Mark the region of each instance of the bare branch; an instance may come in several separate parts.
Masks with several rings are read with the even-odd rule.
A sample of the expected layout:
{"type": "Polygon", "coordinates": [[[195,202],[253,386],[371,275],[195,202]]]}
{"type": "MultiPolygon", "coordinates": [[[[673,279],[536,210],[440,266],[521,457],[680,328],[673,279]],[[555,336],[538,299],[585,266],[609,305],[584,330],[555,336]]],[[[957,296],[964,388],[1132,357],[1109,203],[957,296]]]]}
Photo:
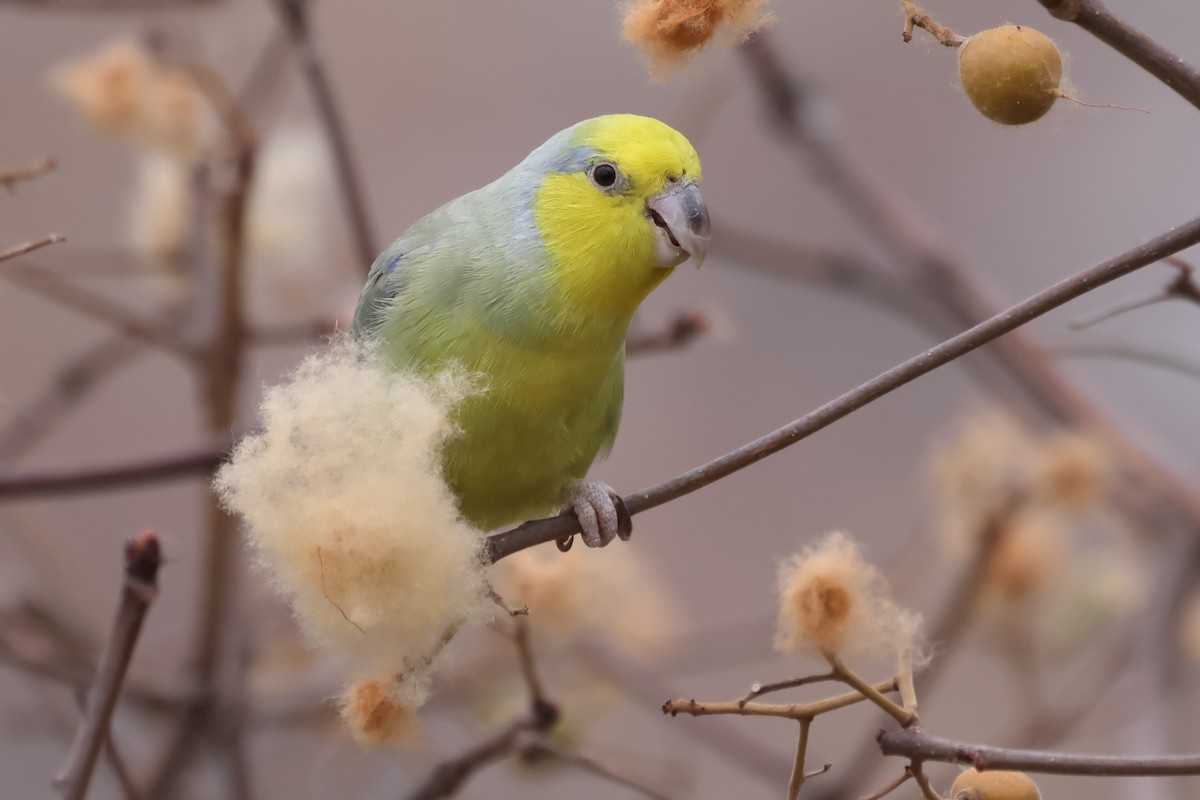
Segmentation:
{"type": "Polygon", "coordinates": [[[757,683],[752,685],[751,690],[739,701],[745,703],[758,698],[766,694],[820,682],[838,680],[835,672],[829,672],[766,684],[757,683]]]}
{"type": "Polygon", "coordinates": [[[335,95],[326,75],[324,67],[312,39],[308,14],[308,0],[275,0],[282,26],[288,34],[331,148],[337,171],[343,201],[358,255],[364,273],[369,269],[379,251],[371,230],[370,221],[351,147],[349,136],[341,119],[335,95]]]}
{"type": "MultiPolygon", "coordinates": [[[[144,12],[161,11],[164,4],[164,0],[0,0],[0,5],[8,5],[22,8],[38,10],[79,12],[83,11],[106,12],[144,12]]],[[[215,7],[223,4],[226,0],[170,0],[173,6],[215,7]]]]}
{"type": "Polygon", "coordinates": [[[209,473],[223,460],[228,451],[228,443],[169,456],[92,468],[20,474],[0,475],[0,500],[99,491],[125,486],[140,485],[209,473]]]}
{"type": "MultiPolygon", "coordinates": [[[[830,664],[838,680],[850,686],[892,717],[903,727],[911,727],[917,723],[917,715],[894,703],[884,695],[883,691],[872,686],[843,664],[839,657],[834,654],[826,654],[826,659],[830,664]]],[[[900,688],[899,680],[893,679],[889,686],[900,688]]]]}
{"type": "Polygon", "coordinates": [[[155,323],[147,321],[120,305],[98,294],[86,290],[62,278],[40,270],[24,269],[11,269],[0,273],[4,280],[41,295],[71,309],[108,325],[120,332],[145,344],[160,348],[189,362],[195,359],[194,352],[176,338],[170,330],[155,323]]]}
{"type": "Polygon", "coordinates": [[[913,761],[908,768],[926,800],[943,800],[939,794],[934,790],[924,772],[922,763],[918,761],[913,761]]]}
{"type": "Polygon", "coordinates": [[[413,792],[407,796],[407,800],[433,800],[454,795],[465,782],[480,769],[512,753],[519,734],[530,726],[530,720],[522,719],[514,722],[497,734],[473,747],[458,757],[438,765],[428,779],[413,792]]]}
{"type": "Polygon", "coordinates": [[[711,322],[705,312],[697,310],[681,312],[663,330],[631,335],[626,341],[625,347],[627,356],[635,356],[682,348],[690,344],[711,329],[711,322]]]}
{"type": "Polygon", "coordinates": [[[125,545],[125,570],[122,595],[111,636],[100,661],[93,686],[88,695],[85,714],[64,764],[54,780],[55,795],[63,800],[81,800],[85,797],[97,757],[103,745],[124,677],[145,615],[157,592],[156,578],[161,559],[160,545],[153,531],[146,531],[125,545]]]}
{"type": "MultiPolygon", "coordinates": [[[[861,691],[855,691],[818,701],[802,704],[769,704],[749,702],[738,700],[714,703],[700,702],[693,699],[681,699],[669,700],[662,705],[662,713],[675,716],[681,713],[695,717],[714,715],[764,716],[798,720],[810,719],[869,699],[861,691]]],[[[876,693],[896,692],[896,683],[893,679],[867,687],[876,693]]]]}
{"type": "Polygon", "coordinates": [[[792,772],[789,782],[787,794],[787,800],[795,800],[806,778],[805,766],[810,727],[812,719],[799,719],[799,730],[797,748],[792,772]]]}
{"type": "Polygon", "coordinates": [[[879,800],[897,789],[914,776],[910,768],[906,767],[899,777],[877,791],[869,795],[860,798],[860,800],[879,800]]]}
{"type": "Polygon", "coordinates": [[[9,190],[13,190],[16,184],[20,182],[33,180],[55,170],[57,166],[55,159],[49,157],[26,166],[4,170],[0,170],[0,184],[9,190]]]}
{"type": "Polygon", "coordinates": [[[24,243],[0,252],[0,262],[6,261],[34,251],[50,245],[67,241],[64,236],[57,234],[51,234],[44,238],[39,240],[24,243]]]}
{"type": "Polygon", "coordinates": [[[881,731],[877,738],[882,753],[887,756],[900,756],[919,761],[936,761],[973,766],[981,770],[998,769],[1051,774],[1091,776],[1155,776],[1200,775],[1200,755],[1162,756],[1106,756],[1069,754],[1041,751],[1011,749],[961,743],[930,735],[918,729],[910,728],[905,730],[881,731]]]}
{"type": "Polygon", "coordinates": [[[1093,342],[1089,343],[1073,343],[1054,346],[1049,350],[1053,355],[1069,358],[1103,358],[1120,359],[1160,367],[1187,377],[1200,379],[1200,363],[1169,353],[1149,349],[1131,343],[1117,342],[1093,342]]]}
{"type": "Polygon", "coordinates": [[[561,748],[545,737],[538,737],[523,746],[522,752],[527,758],[550,757],[607,781],[630,789],[652,800],[667,800],[667,796],[653,788],[619,773],[595,760],[561,748]]]}
{"type": "Polygon", "coordinates": [[[58,370],[43,390],[26,404],[9,415],[9,420],[0,433],[0,462],[17,458],[30,450],[56,428],[66,414],[81,402],[108,377],[146,351],[143,345],[120,333],[98,342],[74,357],[58,370]]]}
{"type": "MultiPolygon", "coordinates": [[[[664,483],[623,498],[630,514],[636,514],[689,494],[788,447],[912,381],[976,349],[1083,294],[1200,242],[1200,218],[1196,218],[1132,249],[1055,284],[983,322],[902,363],[777,430],[664,483]]],[[[528,547],[553,541],[579,531],[578,520],[572,512],[566,512],[555,517],[533,521],[489,537],[488,548],[492,562],[528,547]]]]}
{"type": "Polygon", "coordinates": [[[903,42],[907,43],[911,41],[914,27],[918,27],[927,31],[941,44],[948,47],[959,47],[966,42],[966,38],[933,20],[914,0],[901,0],[901,6],[905,13],[905,23],[902,35],[903,42]]]}
{"type": "Polygon", "coordinates": [[[1058,19],[1074,23],[1098,38],[1160,80],[1194,106],[1200,109],[1200,71],[1147,35],[1113,14],[1098,0],[1039,0],[1040,4],[1058,19]]]}

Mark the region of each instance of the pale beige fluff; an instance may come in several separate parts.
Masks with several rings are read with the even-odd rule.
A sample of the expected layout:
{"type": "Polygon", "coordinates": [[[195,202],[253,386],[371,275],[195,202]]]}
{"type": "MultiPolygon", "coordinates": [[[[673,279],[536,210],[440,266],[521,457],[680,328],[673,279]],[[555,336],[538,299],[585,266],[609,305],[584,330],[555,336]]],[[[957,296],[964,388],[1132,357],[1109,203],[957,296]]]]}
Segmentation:
{"type": "Polygon", "coordinates": [[[781,565],[779,577],[780,606],[774,647],[782,652],[813,651],[822,655],[852,656],[862,654],[888,659],[898,656],[903,662],[919,667],[924,660],[921,650],[921,620],[919,615],[901,608],[891,600],[886,582],[877,569],[865,561],[857,544],[845,533],[833,532],[781,565]]]}
{"type": "Polygon", "coordinates": [[[309,638],[357,673],[396,674],[410,704],[419,704],[425,693],[423,675],[449,632],[466,619],[485,613],[485,575],[481,558],[482,534],[460,521],[453,497],[440,476],[438,446],[453,430],[447,414],[468,390],[465,378],[447,374],[432,382],[381,369],[369,347],[343,338],[324,353],[308,358],[285,384],[269,389],[262,404],[263,430],[244,439],[215,481],[224,504],[244,519],[248,541],[258,561],[289,602],[309,638]]]}

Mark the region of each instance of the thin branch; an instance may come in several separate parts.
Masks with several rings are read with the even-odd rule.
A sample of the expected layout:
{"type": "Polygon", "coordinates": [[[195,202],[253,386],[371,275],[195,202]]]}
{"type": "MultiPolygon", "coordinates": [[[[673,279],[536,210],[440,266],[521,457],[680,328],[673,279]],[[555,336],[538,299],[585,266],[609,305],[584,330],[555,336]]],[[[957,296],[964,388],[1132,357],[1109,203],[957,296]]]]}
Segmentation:
{"type": "MultiPolygon", "coordinates": [[[[908,383],[976,349],[1083,294],[1200,242],[1200,218],[1196,218],[1132,249],[1055,284],[983,322],[902,363],[777,430],[664,483],[623,498],[631,515],[648,510],[707,486],[796,443],[908,383]]],[[[533,521],[489,537],[488,550],[493,562],[522,549],[552,541],[580,531],[575,514],[567,512],[551,518],[533,521]]]]}
{"type": "Polygon", "coordinates": [[[492,737],[483,741],[456,758],[440,763],[427,780],[407,796],[407,800],[431,800],[453,796],[474,773],[486,766],[512,753],[519,735],[532,725],[529,719],[519,719],[492,737]]]}
{"type": "Polygon", "coordinates": [[[805,766],[810,727],[812,719],[799,719],[799,727],[797,748],[792,772],[789,782],[787,794],[787,800],[795,800],[806,778],[805,766]]]}
{"type": "Polygon", "coordinates": [[[157,592],[156,578],[161,559],[160,547],[154,532],[145,531],[126,545],[122,595],[111,636],[99,663],[94,684],[88,694],[85,716],[79,727],[65,762],[54,780],[55,796],[67,800],[81,800],[85,797],[98,755],[103,745],[124,677],[145,615],[157,592]]]}
{"type": "MultiPolygon", "coordinates": [[[[746,703],[740,700],[714,703],[700,702],[693,699],[676,699],[665,702],[662,707],[663,713],[675,716],[682,713],[695,717],[713,715],[766,716],[797,720],[809,719],[856,704],[868,699],[862,692],[857,690],[806,704],[782,704],[746,703]]],[[[892,679],[867,688],[877,693],[896,691],[896,682],[892,679]]]]}
{"type": "Polygon", "coordinates": [[[323,126],[334,158],[343,202],[363,272],[369,269],[379,251],[371,230],[370,221],[349,139],[340,115],[335,95],[326,75],[323,63],[312,40],[307,0],[275,0],[282,26],[288,35],[308,86],[315,108],[323,126]]]}
{"type": "Polygon", "coordinates": [[[713,325],[705,311],[681,311],[662,331],[635,333],[625,341],[626,356],[636,356],[670,350],[682,349],[710,330],[713,325]]]}
{"type": "MultiPolygon", "coordinates": [[[[910,712],[896,704],[885,696],[882,691],[872,686],[843,664],[839,657],[834,654],[826,654],[826,658],[830,664],[838,680],[852,687],[866,698],[895,719],[901,726],[906,728],[914,725],[918,721],[915,712],[910,712]]],[[[900,687],[899,681],[894,679],[890,686],[900,687]]]]}
{"type": "Polygon", "coordinates": [[[165,4],[175,7],[191,6],[196,7],[215,7],[223,4],[226,0],[117,0],[116,0],[0,0],[0,5],[7,5],[37,10],[77,12],[81,11],[104,12],[150,12],[162,10],[165,4]]]}
{"type": "Polygon", "coordinates": [[[117,487],[147,484],[210,473],[227,456],[228,444],[167,456],[90,468],[7,475],[0,474],[0,501],[19,498],[40,497],[108,490],[117,487]]]}
{"type": "Polygon", "coordinates": [[[1052,354],[1060,357],[1073,358],[1107,358],[1131,361],[1162,368],[1190,378],[1200,379],[1200,363],[1173,354],[1142,347],[1132,343],[1116,342],[1093,342],[1091,343],[1076,343],[1053,346],[1048,350],[1052,354]]]}
{"type": "Polygon", "coordinates": [[[928,324],[923,318],[925,306],[917,303],[906,285],[874,264],[850,254],[806,248],[774,240],[767,235],[723,227],[719,236],[712,244],[714,258],[728,261],[769,274],[812,282],[825,288],[853,295],[907,321],[928,324]]]}
{"type": "Polygon", "coordinates": [[[924,772],[922,763],[919,761],[913,761],[908,768],[926,800],[944,800],[933,788],[924,772]]]}
{"type": "Polygon", "coordinates": [[[1178,776],[1200,775],[1200,755],[1158,756],[1109,756],[1070,754],[1042,751],[1012,749],[961,743],[930,735],[918,729],[881,731],[876,739],[884,756],[898,756],[920,761],[928,760],[973,766],[981,770],[999,769],[1052,774],[1090,776],[1178,776]]]}
{"type": "Polygon", "coordinates": [[[51,234],[44,238],[39,240],[24,243],[0,252],[0,262],[6,261],[51,245],[58,243],[65,242],[67,238],[58,234],[51,234]]]}
{"type": "Polygon", "coordinates": [[[0,170],[0,184],[12,192],[17,183],[36,179],[56,169],[57,164],[54,158],[48,157],[37,162],[22,167],[0,170]]]}
{"type": "Polygon", "coordinates": [[[1038,0],[1057,19],[1075,23],[1138,65],[1165,84],[1194,106],[1200,109],[1200,71],[1147,35],[1113,14],[1098,0],[1038,0]]]}
{"type": "Polygon", "coordinates": [[[899,777],[889,783],[879,790],[859,799],[862,800],[879,800],[889,794],[896,790],[906,782],[913,777],[913,773],[909,767],[906,767],[899,777]]]}
{"type": "Polygon", "coordinates": [[[623,775],[595,760],[563,749],[544,737],[539,737],[523,746],[522,751],[527,758],[550,757],[607,781],[627,788],[653,800],[668,800],[666,795],[649,786],[623,775]]]}
{"type": "Polygon", "coordinates": [[[79,287],[68,281],[51,273],[28,269],[5,270],[0,275],[4,280],[41,295],[53,301],[105,324],[124,334],[145,344],[162,349],[190,363],[196,355],[167,328],[145,320],[121,305],[113,302],[103,296],[79,287]]]}
{"type": "Polygon", "coordinates": [[[948,47],[959,47],[966,42],[966,38],[933,20],[914,0],[901,0],[901,6],[905,14],[905,23],[902,35],[903,42],[907,43],[911,41],[914,27],[918,27],[927,31],[941,44],[948,47]]]}
{"type": "MultiPolygon", "coordinates": [[[[104,755],[121,788],[125,800],[138,800],[139,792],[130,774],[125,761],[113,737],[110,725],[103,733],[104,745],[104,755]]],[[[76,702],[80,712],[86,714],[87,693],[86,684],[81,683],[77,686],[76,697],[76,702]]]]}
{"type": "Polygon", "coordinates": [[[758,698],[766,694],[816,683],[837,680],[837,675],[833,671],[809,676],[766,684],[756,683],[751,686],[751,690],[739,701],[745,703],[758,698]]]}
{"type": "MultiPolygon", "coordinates": [[[[523,615],[512,615],[511,617],[515,630],[513,636],[517,651],[522,675],[530,696],[530,703],[536,714],[544,714],[548,711],[547,707],[553,708],[552,704],[547,701],[545,692],[541,681],[537,673],[530,637],[530,627],[528,617],[523,615]]],[[[557,716],[555,709],[552,713],[557,716]]]]}

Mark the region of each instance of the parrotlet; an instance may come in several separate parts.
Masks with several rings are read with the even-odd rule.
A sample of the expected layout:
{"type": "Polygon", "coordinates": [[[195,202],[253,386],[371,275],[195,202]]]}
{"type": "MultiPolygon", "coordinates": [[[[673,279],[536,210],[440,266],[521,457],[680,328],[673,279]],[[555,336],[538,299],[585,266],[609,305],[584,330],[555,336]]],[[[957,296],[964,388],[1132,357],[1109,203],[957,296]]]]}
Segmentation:
{"type": "Polygon", "coordinates": [[[632,318],[642,300],[686,259],[701,264],[710,236],[709,213],[700,192],[701,168],[696,152],[683,135],[656,119],[619,113],[586,120],[557,133],[499,179],[449,202],[416,222],[374,261],[355,313],[355,334],[380,338],[379,356],[389,368],[429,375],[454,367],[480,377],[480,387],[455,410],[456,432],[443,444],[442,471],[466,521],[486,531],[568,507],[575,510],[587,545],[600,546],[628,533],[629,517],[608,485],[583,480],[595,458],[611,449],[621,417],[625,367],[624,341],[632,318]]]}

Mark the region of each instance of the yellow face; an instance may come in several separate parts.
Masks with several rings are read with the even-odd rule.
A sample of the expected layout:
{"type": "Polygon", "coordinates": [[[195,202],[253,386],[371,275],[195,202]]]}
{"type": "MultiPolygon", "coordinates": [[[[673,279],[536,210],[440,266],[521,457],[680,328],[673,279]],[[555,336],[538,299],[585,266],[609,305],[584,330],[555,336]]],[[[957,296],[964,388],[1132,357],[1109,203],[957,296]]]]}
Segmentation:
{"type": "Polygon", "coordinates": [[[656,248],[658,230],[648,211],[648,204],[672,183],[682,180],[699,181],[701,174],[698,156],[688,141],[674,129],[654,119],[631,115],[610,115],[579,125],[570,144],[595,151],[583,170],[548,175],[535,197],[535,218],[552,261],[555,277],[569,303],[582,309],[612,313],[632,313],[648,293],[672,271],[661,267],[656,248]]]}

